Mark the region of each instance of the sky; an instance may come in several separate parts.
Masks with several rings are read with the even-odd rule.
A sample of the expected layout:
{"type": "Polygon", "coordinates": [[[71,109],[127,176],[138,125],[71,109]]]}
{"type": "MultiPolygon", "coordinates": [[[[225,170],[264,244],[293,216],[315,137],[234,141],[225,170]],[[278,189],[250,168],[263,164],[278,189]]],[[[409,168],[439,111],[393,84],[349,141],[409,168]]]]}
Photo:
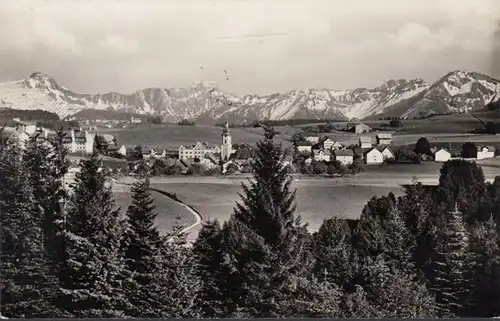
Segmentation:
{"type": "Polygon", "coordinates": [[[221,89],[237,94],[267,94],[299,88],[351,89],[361,87],[375,87],[390,79],[419,78],[432,82],[450,71],[458,69],[481,72],[500,79],[500,34],[499,30],[500,0],[212,0],[0,0],[0,81],[25,79],[34,71],[42,71],[53,77],[62,85],[80,93],[111,92],[129,93],[141,88],[156,87],[168,88],[189,86],[196,81],[214,81],[221,89]]]}

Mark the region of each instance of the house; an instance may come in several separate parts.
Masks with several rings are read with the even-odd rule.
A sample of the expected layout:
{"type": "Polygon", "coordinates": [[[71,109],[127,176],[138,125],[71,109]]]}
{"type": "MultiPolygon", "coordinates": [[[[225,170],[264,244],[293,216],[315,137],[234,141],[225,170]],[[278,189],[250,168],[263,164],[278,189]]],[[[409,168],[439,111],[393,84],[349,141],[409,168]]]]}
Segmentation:
{"type": "Polygon", "coordinates": [[[388,133],[378,133],[376,137],[377,145],[390,145],[392,141],[392,134],[388,133]]]}
{"type": "Polygon", "coordinates": [[[312,144],[309,142],[299,142],[297,145],[297,147],[298,153],[302,153],[309,154],[312,152],[312,144]]]}
{"type": "Polygon", "coordinates": [[[208,153],[213,154],[219,154],[221,151],[220,147],[216,145],[209,145],[206,141],[206,143],[197,142],[197,143],[189,147],[184,147],[182,144],[179,148],[179,159],[181,160],[199,158],[205,157],[203,156],[208,153]]]}
{"type": "Polygon", "coordinates": [[[233,167],[237,169],[237,171],[241,171],[241,166],[235,162],[231,160],[230,160],[226,162],[222,165],[222,172],[223,174],[226,173],[229,167],[229,166],[233,167]]]}
{"type": "Polygon", "coordinates": [[[315,135],[317,136],[308,136],[304,139],[312,144],[317,144],[319,141],[319,136],[315,135]]]}
{"type": "Polygon", "coordinates": [[[129,122],[134,123],[142,123],[142,120],[139,118],[131,117],[131,121],[129,122]]]}
{"type": "Polygon", "coordinates": [[[200,158],[200,164],[202,164],[205,168],[210,169],[214,168],[219,166],[219,163],[217,159],[212,155],[208,153],[202,158],[200,158]]]}
{"type": "Polygon", "coordinates": [[[491,146],[478,146],[477,158],[478,160],[487,158],[491,158],[495,157],[495,148],[491,146]]]}
{"type": "Polygon", "coordinates": [[[244,143],[242,144],[233,144],[232,149],[232,153],[230,159],[231,159],[241,164],[247,161],[251,160],[255,158],[255,151],[254,149],[251,145],[244,143]]]}
{"type": "Polygon", "coordinates": [[[372,148],[373,143],[372,138],[373,137],[363,136],[359,138],[359,147],[361,147],[363,149],[372,148]]]}
{"type": "Polygon", "coordinates": [[[434,160],[437,162],[446,162],[451,159],[451,153],[445,149],[443,148],[441,148],[434,153],[434,160]]]}
{"type": "Polygon", "coordinates": [[[390,159],[391,160],[395,159],[395,154],[386,146],[379,146],[377,149],[383,154],[384,158],[384,160],[390,159]]]}
{"type": "Polygon", "coordinates": [[[127,151],[124,145],[123,145],[120,147],[113,145],[113,146],[107,148],[108,153],[114,153],[118,154],[122,156],[126,156],[127,155],[127,151]]]}
{"type": "Polygon", "coordinates": [[[14,119],[14,120],[16,124],[15,125],[16,131],[22,132],[26,132],[29,136],[30,135],[34,134],[37,130],[37,128],[36,123],[23,121],[20,121],[19,118],[14,119]]]}
{"type": "Polygon", "coordinates": [[[330,150],[322,148],[320,149],[314,150],[314,153],[313,153],[315,161],[325,161],[329,162],[331,159],[331,154],[330,150]]]}
{"type": "Polygon", "coordinates": [[[384,161],[384,156],[381,151],[376,148],[372,148],[372,149],[365,153],[364,157],[366,165],[382,164],[384,161]]]}
{"type": "Polygon", "coordinates": [[[358,134],[367,133],[371,132],[372,129],[368,126],[365,124],[361,123],[358,123],[354,124],[348,124],[346,130],[346,131],[350,131],[358,134]]]}
{"type": "MultiPolygon", "coordinates": [[[[69,153],[86,154],[92,154],[93,150],[94,150],[95,134],[92,134],[87,131],[83,131],[72,129],[68,132],[64,132],[65,136],[63,138],[63,145],[67,148],[69,153]]],[[[56,134],[54,133],[47,133],[46,139],[49,140],[54,138],[56,134]]]]}
{"type": "Polygon", "coordinates": [[[343,148],[343,146],[340,142],[336,140],[332,140],[331,138],[328,138],[323,141],[323,148],[326,149],[331,150],[335,150],[343,148]]]}
{"type": "Polygon", "coordinates": [[[351,150],[335,150],[334,152],[334,156],[335,160],[339,161],[341,164],[345,165],[349,165],[353,163],[354,157],[354,152],[351,150]]]}

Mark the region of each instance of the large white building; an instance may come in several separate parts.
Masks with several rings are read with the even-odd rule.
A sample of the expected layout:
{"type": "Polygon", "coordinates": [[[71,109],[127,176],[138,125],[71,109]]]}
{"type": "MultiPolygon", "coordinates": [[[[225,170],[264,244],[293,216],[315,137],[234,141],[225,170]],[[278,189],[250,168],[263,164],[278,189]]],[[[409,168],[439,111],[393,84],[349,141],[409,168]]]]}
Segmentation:
{"type": "Polygon", "coordinates": [[[201,159],[207,154],[219,154],[221,150],[220,150],[219,146],[215,145],[210,145],[207,143],[198,142],[190,147],[186,147],[182,145],[179,148],[179,159],[182,160],[192,159],[197,158],[201,159]]]}

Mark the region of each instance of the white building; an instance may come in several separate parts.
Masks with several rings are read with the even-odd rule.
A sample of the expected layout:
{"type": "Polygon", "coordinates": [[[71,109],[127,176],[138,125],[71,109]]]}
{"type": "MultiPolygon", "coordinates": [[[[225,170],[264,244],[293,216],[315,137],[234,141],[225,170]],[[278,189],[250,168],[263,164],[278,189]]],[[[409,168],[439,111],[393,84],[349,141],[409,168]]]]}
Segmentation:
{"type": "Polygon", "coordinates": [[[365,154],[365,161],[367,165],[382,164],[384,161],[384,156],[381,151],[380,151],[376,148],[372,148],[371,150],[366,153],[365,154]]]}
{"type": "Polygon", "coordinates": [[[364,149],[371,148],[372,148],[373,142],[372,138],[367,136],[363,136],[359,138],[359,144],[360,148],[364,149]]]}
{"type": "Polygon", "coordinates": [[[354,155],[353,151],[349,149],[350,150],[335,150],[334,153],[335,160],[339,161],[341,164],[345,165],[349,165],[353,163],[354,155]]]}
{"type": "Polygon", "coordinates": [[[437,162],[445,162],[451,159],[451,153],[446,150],[447,149],[442,148],[440,149],[434,153],[434,160],[437,162]]]}
{"type": "Polygon", "coordinates": [[[308,136],[304,139],[312,144],[317,144],[319,141],[319,136],[308,136]]]}
{"type": "Polygon", "coordinates": [[[331,161],[331,154],[330,150],[325,149],[321,148],[322,149],[315,150],[314,153],[314,159],[317,161],[327,161],[327,162],[331,161]]]}
{"type": "Polygon", "coordinates": [[[179,159],[184,160],[198,158],[200,159],[204,157],[205,154],[219,154],[220,150],[219,146],[215,145],[212,146],[207,143],[198,142],[190,147],[184,147],[182,144],[179,148],[179,159]]]}
{"type": "Polygon", "coordinates": [[[222,142],[221,149],[220,153],[222,162],[223,161],[228,161],[230,157],[233,153],[232,146],[232,139],[230,134],[229,125],[227,121],[226,120],[225,125],[225,126],[222,132],[222,142]]]}
{"type": "Polygon", "coordinates": [[[388,147],[384,147],[379,149],[382,153],[384,157],[384,160],[388,159],[392,160],[395,159],[395,155],[394,154],[388,147]]]}
{"type": "Polygon", "coordinates": [[[487,158],[491,158],[495,157],[495,148],[491,146],[480,146],[482,147],[478,147],[477,158],[478,160],[487,158]]]}
{"type": "Polygon", "coordinates": [[[339,141],[335,140],[335,141],[329,138],[327,138],[327,139],[323,141],[323,147],[324,149],[333,150],[341,149],[343,146],[339,141]]]}
{"type": "Polygon", "coordinates": [[[378,133],[376,137],[377,145],[390,145],[392,142],[392,134],[388,133],[378,133]]]}
{"type": "Polygon", "coordinates": [[[311,143],[307,142],[299,142],[297,145],[297,149],[299,153],[301,153],[310,154],[312,151],[312,147],[311,143]]]}
{"type": "Polygon", "coordinates": [[[117,153],[123,156],[126,156],[127,154],[127,150],[125,146],[123,144],[117,151],[117,153]]]}

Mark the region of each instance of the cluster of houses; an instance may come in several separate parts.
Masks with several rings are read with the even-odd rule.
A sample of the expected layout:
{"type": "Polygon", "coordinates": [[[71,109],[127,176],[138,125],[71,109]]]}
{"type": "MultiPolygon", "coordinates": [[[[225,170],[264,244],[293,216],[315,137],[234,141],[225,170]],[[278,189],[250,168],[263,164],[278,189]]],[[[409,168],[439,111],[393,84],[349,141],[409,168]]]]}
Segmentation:
{"type": "MultiPolygon", "coordinates": [[[[434,156],[434,161],[439,162],[445,162],[453,158],[453,156],[451,152],[447,149],[443,147],[439,148],[434,147],[430,149],[434,156]]],[[[475,159],[480,160],[490,158],[494,158],[495,156],[496,148],[492,146],[479,145],[478,147],[477,145],[477,155],[475,159]]]]}
{"type": "MultiPolygon", "coordinates": [[[[320,140],[319,136],[307,136],[304,142],[298,143],[297,150],[300,154],[310,155],[306,162],[307,163],[313,160],[320,161],[338,161],[344,165],[353,164],[355,153],[354,149],[349,149],[337,140],[326,137],[320,140]]],[[[376,134],[375,143],[372,137],[363,136],[359,138],[358,146],[362,154],[364,163],[368,165],[375,164],[381,164],[388,159],[393,159],[396,157],[389,147],[392,141],[392,135],[387,133],[376,134]]]]}
{"type": "MultiPolygon", "coordinates": [[[[13,119],[14,126],[5,126],[4,130],[17,138],[18,143],[21,148],[26,148],[30,143],[39,142],[43,143],[51,141],[56,135],[55,131],[36,125],[36,123],[23,121],[17,118],[13,119]]],[[[67,149],[70,154],[81,155],[89,155],[94,151],[96,136],[97,135],[81,128],[75,129],[74,128],[64,131],[64,136],[62,140],[63,144],[67,149]]],[[[116,152],[125,156],[126,154],[126,148],[123,146],[120,147],[116,146],[114,136],[107,134],[101,135],[108,142],[108,151],[112,152],[116,152]]]]}

